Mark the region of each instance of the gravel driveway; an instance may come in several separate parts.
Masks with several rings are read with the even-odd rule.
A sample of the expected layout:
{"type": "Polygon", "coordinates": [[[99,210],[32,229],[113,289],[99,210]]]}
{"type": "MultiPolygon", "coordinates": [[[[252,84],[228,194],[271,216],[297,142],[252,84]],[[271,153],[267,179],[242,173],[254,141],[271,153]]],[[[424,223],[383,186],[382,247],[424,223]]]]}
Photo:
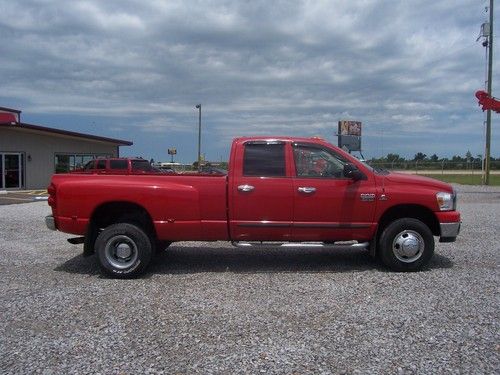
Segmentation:
{"type": "Polygon", "coordinates": [[[47,230],[42,219],[50,210],[45,202],[0,206],[0,374],[36,373],[51,374],[74,373],[130,374],[149,373],[221,374],[244,373],[320,374],[337,373],[359,374],[388,373],[419,374],[442,373],[474,373],[491,374],[500,372],[499,281],[500,188],[457,187],[460,193],[459,206],[463,216],[463,230],[456,244],[437,244],[436,254],[427,271],[409,274],[388,272],[374,262],[363,250],[257,250],[235,249],[225,242],[202,244],[184,242],[176,244],[158,258],[146,277],[136,280],[114,280],[101,277],[95,257],[81,257],[82,245],[67,244],[68,235],[47,230]]]}

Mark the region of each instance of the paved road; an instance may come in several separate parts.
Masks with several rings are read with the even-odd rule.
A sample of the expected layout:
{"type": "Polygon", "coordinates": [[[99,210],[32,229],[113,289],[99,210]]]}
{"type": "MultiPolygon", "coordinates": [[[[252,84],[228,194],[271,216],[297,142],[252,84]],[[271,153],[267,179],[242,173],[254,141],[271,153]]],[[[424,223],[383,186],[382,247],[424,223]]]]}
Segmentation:
{"type": "Polygon", "coordinates": [[[22,191],[0,191],[0,205],[7,205],[14,204],[27,203],[36,201],[41,200],[46,200],[48,196],[46,190],[24,190],[22,191]]]}

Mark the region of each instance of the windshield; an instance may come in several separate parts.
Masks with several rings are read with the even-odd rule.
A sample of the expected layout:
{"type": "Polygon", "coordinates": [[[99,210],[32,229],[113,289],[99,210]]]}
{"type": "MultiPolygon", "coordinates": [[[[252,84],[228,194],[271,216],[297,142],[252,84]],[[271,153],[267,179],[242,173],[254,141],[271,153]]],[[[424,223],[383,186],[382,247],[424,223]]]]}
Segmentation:
{"type": "Polygon", "coordinates": [[[137,170],[144,171],[148,172],[157,171],[157,169],[151,166],[151,164],[146,160],[132,160],[132,170],[137,170]]]}

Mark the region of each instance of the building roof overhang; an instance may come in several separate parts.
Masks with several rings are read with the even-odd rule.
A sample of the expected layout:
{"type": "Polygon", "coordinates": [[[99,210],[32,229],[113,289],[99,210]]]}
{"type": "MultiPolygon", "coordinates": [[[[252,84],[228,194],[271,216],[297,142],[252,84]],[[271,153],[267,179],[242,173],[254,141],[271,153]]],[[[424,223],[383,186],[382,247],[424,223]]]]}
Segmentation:
{"type": "Polygon", "coordinates": [[[10,121],[4,121],[4,119],[0,117],[0,128],[7,128],[15,130],[25,131],[29,131],[37,133],[44,133],[50,135],[77,138],[84,139],[92,141],[96,141],[115,144],[121,146],[129,146],[133,145],[133,142],[129,141],[99,136],[52,128],[45,127],[37,125],[22,123],[18,123],[10,121]]]}

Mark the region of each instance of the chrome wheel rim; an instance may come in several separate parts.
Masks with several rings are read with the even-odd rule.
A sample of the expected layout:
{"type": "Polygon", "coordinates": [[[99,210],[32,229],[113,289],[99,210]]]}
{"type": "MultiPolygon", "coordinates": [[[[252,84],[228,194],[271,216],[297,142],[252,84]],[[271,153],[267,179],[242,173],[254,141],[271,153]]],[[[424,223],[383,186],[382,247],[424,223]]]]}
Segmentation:
{"type": "Polygon", "coordinates": [[[417,232],[410,230],[405,230],[398,234],[395,238],[392,245],[392,249],[395,256],[399,261],[406,263],[410,263],[414,262],[419,259],[422,255],[424,251],[425,247],[425,243],[423,237],[417,232]]]}
{"type": "Polygon", "coordinates": [[[106,259],[114,268],[121,269],[126,269],[132,266],[136,261],[138,257],[138,250],[136,245],[132,239],[127,236],[123,235],[118,235],[110,239],[106,244],[104,254],[106,259]]]}

